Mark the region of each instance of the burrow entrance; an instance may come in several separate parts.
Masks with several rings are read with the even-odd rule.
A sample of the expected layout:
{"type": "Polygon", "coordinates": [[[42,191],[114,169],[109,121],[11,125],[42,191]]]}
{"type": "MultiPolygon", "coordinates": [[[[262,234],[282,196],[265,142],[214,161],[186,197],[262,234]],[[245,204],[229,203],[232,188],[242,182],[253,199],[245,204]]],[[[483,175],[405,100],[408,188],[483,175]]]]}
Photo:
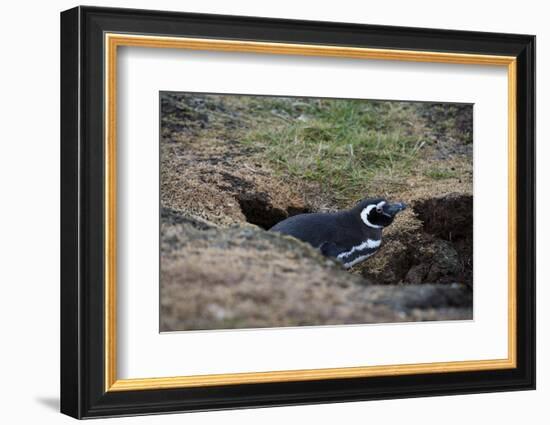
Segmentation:
{"type": "Polygon", "coordinates": [[[412,209],[423,225],[414,231],[396,232],[384,241],[383,247],[371,263],[365,265],[362,271],[363,276],[376,283],[385,284],[406,283],[462,283],[472,286],[473,252],[473,199],[471,195],[459,194],[451,194],[443,196],[419,200],[412,203],[412,209]]]}
{"type": "Polygon", "coordinates": [[[458,263],[457,272],[454,277],[458,280],[471,285],[473,276],[473,197],[469,195],[454,194],[438,198],[433,198],[422,201],[414,205],[414,210],[418,217],[422,221],[424,232],[434,238],[443,241],[456,251],[458,263]]]}
{"type": "Polygon", "coordinates": [[[264,229],[269,229],[281,221],[291,216],[311,212],[307,207],[288,206],[284,209],[274,207],[271,202],[269,195],[264,192],[257,192],[255,193],[242,193],[237,196],[238,201],[242,212],[245,216],[247,222],[254,224],[264,229]]]}
{"type": "MultiPolygon", "coordinates": [[[[443,196],[418,200],[411,203],[413,211],[422,224],[418,229],[396,232],[384,238],[382,249],[371,259],[363,264],[360,273],[366,278],[376,284],[462,283],[472,286],[473,254],[473,196],[464,194],[450,194],[443,196]]],[[[290,205],[282,208],[273,206],[269,194],[265,192],[243,191],[235,196],[247,221],[267,230],[279,222],[293,215],[312,212],[309,208],[290,205]]]]}

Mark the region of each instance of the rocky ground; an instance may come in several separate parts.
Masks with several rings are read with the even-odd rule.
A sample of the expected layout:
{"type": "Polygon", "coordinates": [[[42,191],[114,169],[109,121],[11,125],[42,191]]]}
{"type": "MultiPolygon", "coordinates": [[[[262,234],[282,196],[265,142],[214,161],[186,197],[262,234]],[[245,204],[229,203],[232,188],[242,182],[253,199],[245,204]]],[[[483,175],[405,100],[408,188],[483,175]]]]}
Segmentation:
{"type": "Polygon", "coordinates": [[[359,159],[372,153],[360,151],[361,145],[319,147],[313,154],[310,146],[294,150],[301,137],[326,138],[329,146],[332,137],[325,137],[323,115],[315,116],[309,100],[290,99],[277,103],[271,98],[232,96],[208,96],[162,93],[161,101],[161,331],[183,330],[466,319],[472,319],[472,215],[471,108],[457,108],[447,105],[417,104],[387,111],[384,101],[372,109],[379,114],[399,114],[408,127],[396,129],[410,141],[410,151],[404,145],[397,151],[386,150],[390,162],[380,162],[375,169],[365,167],[359,159]],[[349,207],[366,195],[404,201],[412,206],[384,233],[383,245],[379,252],[366,262],[348,271],[300,241],[264,230],[289,216],[305,212],[328,211],[349,207]],[[326,149],[335,156],[324,158],[334,168],[310,169],[325,166],[320,160],[314,165],[308,162],[314,153],[327,154],[326,149]],[[291,136],[288,146],[275,145],[280,134],[291,136]],[[359,177],[336,184],[348,175],[359,177]]]}

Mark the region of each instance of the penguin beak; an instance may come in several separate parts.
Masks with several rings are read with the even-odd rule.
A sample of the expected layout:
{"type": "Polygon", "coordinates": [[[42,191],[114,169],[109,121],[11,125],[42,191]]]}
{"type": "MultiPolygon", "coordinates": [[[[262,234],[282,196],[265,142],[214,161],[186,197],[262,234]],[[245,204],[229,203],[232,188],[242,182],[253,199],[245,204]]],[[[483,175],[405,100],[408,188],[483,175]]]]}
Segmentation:
{"type": "Polygon", "coordinates": [[[388,204],[388,203],[383,206],[383,209],[384,213],[392,217],[393,217],[398,213],[406,209],[406,205],[405,204],[401,202],[401,203],[388,204]]]}

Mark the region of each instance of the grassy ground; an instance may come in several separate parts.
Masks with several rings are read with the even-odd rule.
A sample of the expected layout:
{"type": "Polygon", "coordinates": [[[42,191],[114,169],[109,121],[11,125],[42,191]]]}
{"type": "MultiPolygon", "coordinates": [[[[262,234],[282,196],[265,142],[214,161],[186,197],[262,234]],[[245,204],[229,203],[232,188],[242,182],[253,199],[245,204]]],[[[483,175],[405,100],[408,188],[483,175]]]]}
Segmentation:
{"type": "Polygon", "coordinates": [[[402,104],[384,103],[366,103],[358,101],[340,100],[332,101],[320,100],[298,103],[287,98],[270,101],[271,113],[285,114],[290,121],[262,128],[247,134],[244,142],[263,148],[264,154],[280,173],[318,183],[326,191],[331,192],[335,200],[341,202],[355,197],[367,189],[365,183],[376,180],[382,176],[387,182],[398,181],[405,176],[410,174],[418,155],[425,143],[420,134],[419,123],[408,108],[402,104]],[[297,111],[301,113],[296,119],[292,119],[297,111]]]}
{"type": "MultiPolygon", "coordinates": [[[[325,283],[323,301],[310,297],[315,290],[307,264],[293,259],[293,253],[274,253],[286,260],[276,266],[252,261],[266,254],[248,247],[247,255],[232,259],[241,247],[204,236],[197,249],[190,243],[191,231],[164,223],[161,238],[166,247],[181,239],[183,245],[175,253],[161,254],[161,274],[162,322],[167,330],[181,329],[361,323],[398,320],[440,320],[471,317],[471,300],[452,301],[454,295],[433,297],[427,295],[425,284],[435,285],[436,291],[454,291],[452,284],[466,285],[471,296],[472,268],[472,105],[352,100],[161,93],[161,207],[183,217],[195,217],[217,227],[222,241],[227,235],[252,223],[266,229],[290,215],[303,212],[327,211],[348,208],[364,197],[383,197],[412,205],[384,233],[384,241],[379,252],[366,262],[348,272],[325,269],[315,271],[321,276],[334,276],[325,283]],[[374,293],[365,290],[364,285],[385,284],[388,289],[379,288],[388,307],[395,296],[410,301],[414,314],[389,306],[391,313],[380,315],[369,302],[374,293]],[[349,278],[353,294],[365,294],[364,309],[352,301],[358,296],[343,297],[341,282],[349,278]],[[206,268],[187,261],[199,251],[202,259],[219,258],[206,268]],[[247,300],[252,290],[262,302],[247,300]],[[274,302],[275,287],[280,298],[274,302]],[[363,283],[353,287],[356,278],[363,283]]],[[[260,228],[254,239],[264,235],[260,228]]]]}
{"type": "MultiPolygon", "coordinates": [[[[458,191],[465,192],[472,181],[472,106],[468,105],[352,100],[244,96],[208,96],[201,96],[205,111],[201,116],[209,120],[201,129],[200,138],[212,140],[229,139],[254,149],[257,161],[266,161],[278,176],[295,181],[314,183],[334,207],[346,207],[368,193],[392,195],[407,191],[410,187],[444,183],[457,186],[458,191]],[[234,116],[227,122],[228,111],[233,111],[234,116]]],[[[449,192],[448,187],[441,192],[449,192]]]]}

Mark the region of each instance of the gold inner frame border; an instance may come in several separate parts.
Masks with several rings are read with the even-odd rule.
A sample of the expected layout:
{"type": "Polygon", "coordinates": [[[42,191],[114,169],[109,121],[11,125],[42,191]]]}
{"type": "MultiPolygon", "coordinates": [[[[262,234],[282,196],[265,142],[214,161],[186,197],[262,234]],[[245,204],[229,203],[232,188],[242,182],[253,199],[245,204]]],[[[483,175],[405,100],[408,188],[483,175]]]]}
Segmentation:
{"type": "Polygon", "coordinates": [[[105,205],[105,265],[104,282],[105,298],[104,311],[105,364],[104,375],[105,391],[126,391],[264,383],[369,377],[507,369],[515,368],[517,364],[516,342],[517,334],[516,311],[517,307],[516,290],[517,281],[516,176],[516,147],[517,143],[516,94],[517,81],[516,58],[512,56],[505,56],[351,47],[212,39],[169,37],[159,36],[106,33],[104,37],[105,57],[104,69],[105,75],[105,113],[104,117],[105,177],[104,195],[105,205]],[[270,54],[316,56],[399,61],[502,66],[507,67],[508,77],[508,357],[504,359],[443,362],[353,367],[291,370],[220,374],[122,379],[117,379],[116,267],[117,263],[116,192],[116,149],[117,52],[119,46],[134,47],[161,48],[270,54]]]}

